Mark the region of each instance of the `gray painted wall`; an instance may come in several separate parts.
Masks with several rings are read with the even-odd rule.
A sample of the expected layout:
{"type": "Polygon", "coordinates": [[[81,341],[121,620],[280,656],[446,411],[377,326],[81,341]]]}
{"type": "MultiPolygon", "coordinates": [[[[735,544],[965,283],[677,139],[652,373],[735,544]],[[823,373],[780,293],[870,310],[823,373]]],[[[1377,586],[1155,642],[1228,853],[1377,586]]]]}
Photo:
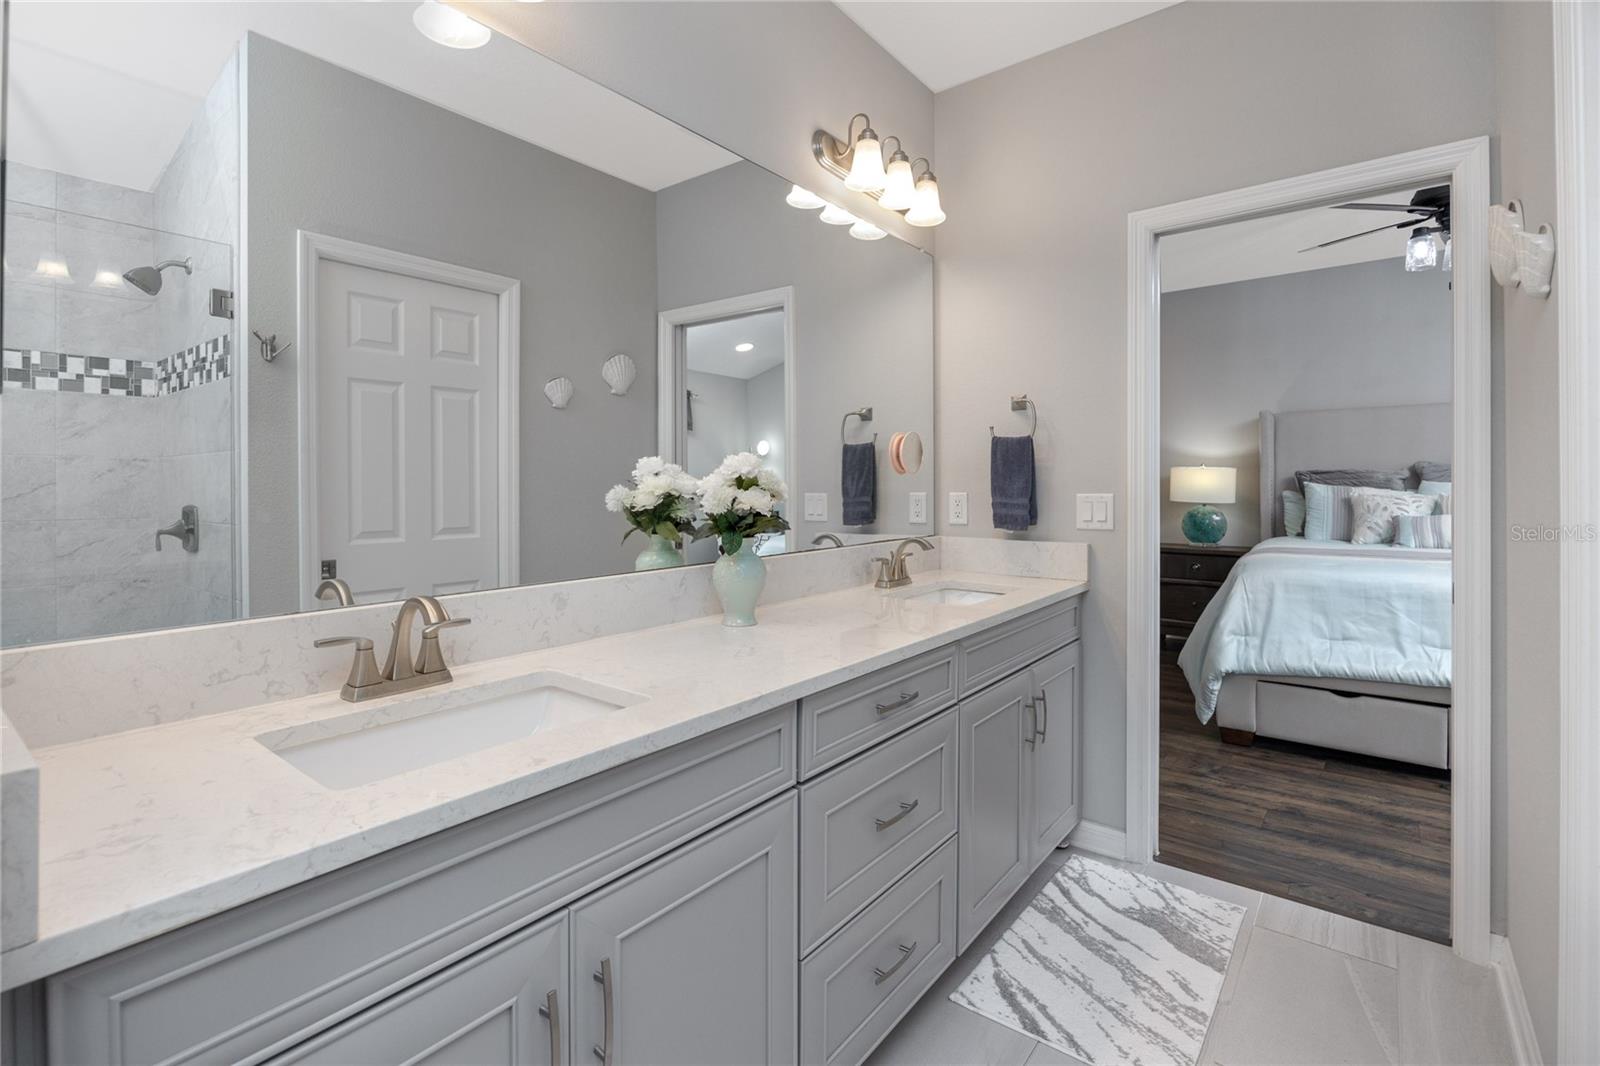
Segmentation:
{"type": "MultiPolygon", "coordinates": [[[[1230,523],[1223,544],[1253,544],[1265,535],[1260,531],[1258,414],[1260,410],[1285,411],[1450,402],[1451,396],[1451,277],[1439,271],[1406,273],[1400,260],[1386,260],[1166,293],[1161,300],[1161,466],[1163,474],[1161,528],[1162,541],[1182,541],[1181,516],[1193,505],[1169,500],[1166,473],[1175,465],[1235,466],[1239,487],[1235,504],[1220,507],[1230,523]]],[[[1397,466],[1433,456],[1395,456],[1397,466]]]]}
{"type": "Polygon", "coordinates": [[[934,231],[909,226],[865,196],[850,192],[810,156],[811,133],[820,126],[840,136],[853,113],[868,112],[880,136],[899,135],[911,156],[934,156],[933,94],[831,3],[783,1],[757,3],[619,2],[584,4],[518,4],[451,1],[487,24],[732,151],[931,249],[934,231]]]}
{"type": "MultiPolygon", "coordinates": [[[[790,494],[798,502],[806,491],[829,494],[829,522],[807,523],[797,507],[788,513],[801,546],[822,530],[840,531],[840,421],[845,411],[872,405],[878,437],[878,521],[873,527],[848,527],[850,531],[932,532],[931,524],[912,528],[907,522],[907,492],[933,490],[932,455],[917,475],[891,474],[887,454],[888,439],[894,431],[915,430],[929,443],[933,437],[933,310],[932,259],[892,237],[865,243],[784,204],[785,182],[751,163],[739,163],[660,191],[657,195],[660,307],[669,309],[785,286],[793,286],[796,395],[795,478],[790,494]]],[[[852,419],[851,440],[864,440],[852,419]]]]}
{"type": "MultiPolygon", "coordinates": [[[[1498,914],[1502,915],[1543,1053],[1552,1062],[1556,1052],[1558,924],[1559,724],[1558,655],[1559,548],[1555,542],[1518,538],[1516,527],[1559,523],[1557,344],[1557,308],[1563,293],[1558,281],[1547,301],[1493,287],[1497,331],[1495,528],[1504,532],[1495,543],[1496,594],[1494,660],[1496,673],[1495,802],[1498,914]]],[[[1551,14],[1548,2],[1495,4],[1498,174],[1497,201],[1515,196],[1538,221],[1556,224],[1551,14]]]]}
{"type": "Polygon", "coordinates": [[[1006,397],[1024,390],[1040,402],[1040,521],[1029,536],[1089,542],[1092,593],[1085,605],[1085,818],[1113,826],[1124,825],[1126,576],[1126,228],[1131,211],[1493,131],[1493,7],[1472,3],[1355,5],[1314,1],[1294,4],[1184,3],[940,94],[936,100],[936,141],[961,150],[943,152],[938,173],[949,219],[939,230],[937,391],[941,490],[970,491],[973,526],[940,531],[989,535],[986,426],[1007,416],[1006,397]],[[1074,528],[1073,493],[1117,491],[1116,530],[1078,533],[1074,528]],[[1015,173],[1047,176],[1048,195],[1024,206],[1016,197],[1015,173]],[[1448,62],[1417,64],[1414,50],[1421,39],[1448,62]],[[1003,150],[1010,164],[1002,170],[991,162],[1003,150]]]}
{"type": "Polygon", "coordinates": [[[686,386],[694,392],[694,428],[687,432],[686,471],[698,477],[704,477],[730,454],[754,449],[748,428],[749,416],[748,380],[699,370],[686,373],[686,386]]]}
{"type": "MultiPolygon", "coordinates": [[[[655,449],[655,234],[653,194],[253,34],[247,41],[249,173],[247,215],[250,328],[292,335],[296,313],[296,230],[307,229],[519,278],[522,282],[522,581],[580,578],[629,568],[634,553],[593,532],[604,490],[655,449]],[[634,357],[639,377],[626,397],[610,396],[598,373],[603,360],[622,351],[634,357]],[[553,411],[541,393],[545,381],[562,374],[578,387],[569,408],[553,411]],[[593,515],[573,509],[587,500],[595,503],[593,515]]],[[[270,364],[252,363],[249,378],[251,610],[257,615],[297,609],[296,350],[270,364]]]]}

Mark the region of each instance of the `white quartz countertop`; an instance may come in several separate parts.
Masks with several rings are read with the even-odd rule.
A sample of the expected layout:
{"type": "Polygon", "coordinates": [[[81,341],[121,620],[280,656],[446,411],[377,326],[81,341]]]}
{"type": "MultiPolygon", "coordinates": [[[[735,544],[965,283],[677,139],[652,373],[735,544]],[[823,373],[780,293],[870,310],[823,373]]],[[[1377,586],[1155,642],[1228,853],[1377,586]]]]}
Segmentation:
{"type": "Polygon", "coordinates": [[[451,685],[358,704],[343,702],[336,691],[35,750],[40,772],[39,939],[0,955],[4,986],[10,989],[771,709],[1022,614],[1085,593],[1087,583],[946,570],[918,574],[914,586],[892,592],[856,588],[762,606],[756,628],[729,629],[715,616],[460,666],[451,685]],[[502,686],[537,671],[553,671],[643,697],[603,716],[351,788],[326,789],[256,738],[288,730],[317,732],[317,723],[358,712],[375,714],[483,686],[502,686]],[[966,606],[909,603],[905,596],[942,583],[1005,591],[1004,595],[966,606]]]}

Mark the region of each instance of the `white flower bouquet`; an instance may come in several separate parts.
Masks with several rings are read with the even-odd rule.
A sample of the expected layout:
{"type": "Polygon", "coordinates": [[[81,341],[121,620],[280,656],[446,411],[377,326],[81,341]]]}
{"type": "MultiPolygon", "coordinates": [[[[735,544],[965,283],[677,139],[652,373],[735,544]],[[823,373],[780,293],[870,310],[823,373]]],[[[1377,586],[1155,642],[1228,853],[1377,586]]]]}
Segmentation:
{"type": "Polygon", "coordinates": [[[698,488],[700,507],[705,513],[705,521],[694,533],[695,540],[717,536],[721,555],[731,556],[739,552],[745,538],[760,534],[786,531],[790,527],[778,512],[778,505],[786,499],[787,487],[776,472],[764,466],[757,455],[748,452],[727,456],[718,468],[699,481],[698,488]]]}
{"type": "Polygon", "coordinates": [[[639,459],[632,473],[632,485],[618,484],[605,494],[605,506],[610,512],[623,514],[630,527],[622,538],[624,542],[635,531],[662,537],[675,547],[680,547],[685,534],[693,534],[695,527],[696,499],[700,483],[676,464],[666,462],[656,455],[639,459]]]}

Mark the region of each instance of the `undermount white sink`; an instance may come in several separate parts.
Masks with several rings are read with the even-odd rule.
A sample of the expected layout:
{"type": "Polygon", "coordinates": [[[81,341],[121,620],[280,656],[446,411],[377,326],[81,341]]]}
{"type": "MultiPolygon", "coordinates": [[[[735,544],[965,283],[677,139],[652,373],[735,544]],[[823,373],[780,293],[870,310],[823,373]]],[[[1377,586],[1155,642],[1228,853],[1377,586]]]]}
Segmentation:
{"type": "Polygon", "coordinates": [[[977,604],[1005,594],[1004,590],[987,589],[975,587],[953,586],[946,585],[914,591],[901,595],[905,601],[923,606],[963,606],[977,604]]]}
{"type": "Polygon", "coordinates": [[[338,790],[356,787],[521,740],[540,733],[582,723],[642,701],[644,697],[547,670],[518,679],[461,691],[445,688],[399,703],[363,710],[303,726],[275,731],[256,738],[288,763],[326,787],[338,790]]]}

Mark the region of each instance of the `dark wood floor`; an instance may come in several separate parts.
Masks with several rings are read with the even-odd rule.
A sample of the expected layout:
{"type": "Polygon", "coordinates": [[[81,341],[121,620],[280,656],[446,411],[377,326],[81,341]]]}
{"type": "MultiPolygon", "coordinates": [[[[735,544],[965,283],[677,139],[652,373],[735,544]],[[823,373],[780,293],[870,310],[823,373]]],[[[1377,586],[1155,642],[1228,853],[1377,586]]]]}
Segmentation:
{"type": "Polygon", "coordinates": [[[1162,662],[1159,861],[1446,944],[1449,939],[1450,787],[1447,773],[1260,738],[1250,748],[1222,744],[1215,724],[1201,725],[1194,712],[1192,696],[1176,662],[1162,662]]]}

